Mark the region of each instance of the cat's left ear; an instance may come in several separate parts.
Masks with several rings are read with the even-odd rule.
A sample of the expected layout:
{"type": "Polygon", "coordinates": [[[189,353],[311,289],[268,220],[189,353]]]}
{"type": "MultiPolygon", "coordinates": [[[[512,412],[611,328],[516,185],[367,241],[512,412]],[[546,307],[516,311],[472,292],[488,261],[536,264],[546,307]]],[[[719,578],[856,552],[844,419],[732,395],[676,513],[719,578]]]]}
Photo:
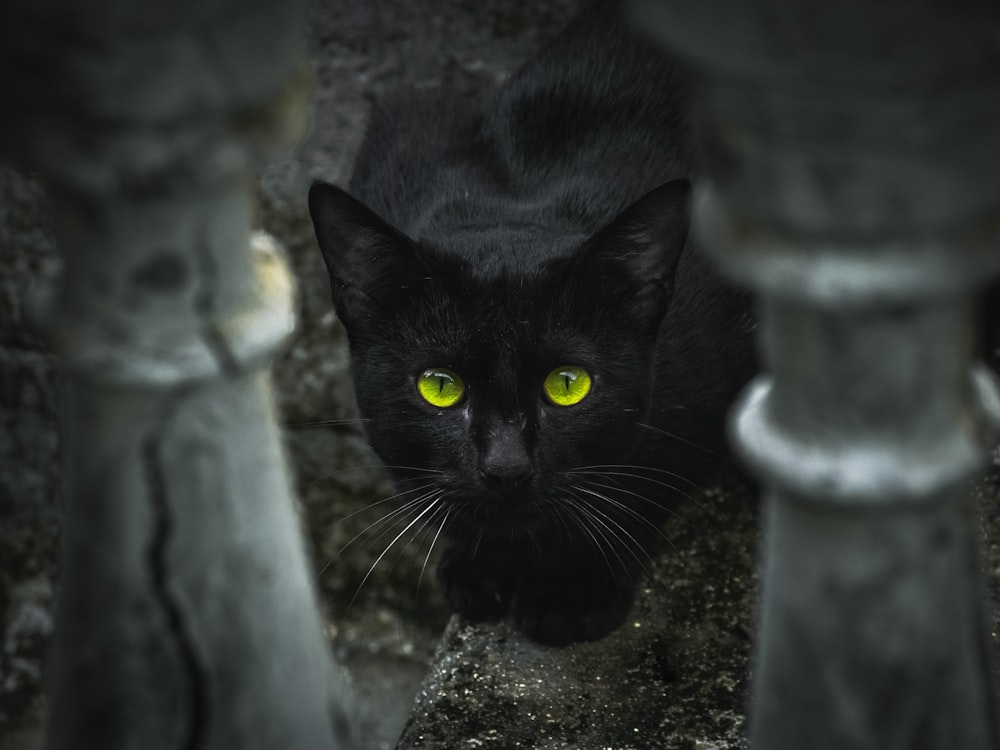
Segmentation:
{"type": "Polygon", "coordinates": [[[687,238],[690,224],[691,187],[687,180],[674,180],[653,189],[622,212],[616,219],[592,236],[583,249],[587,266],[601,274],[606,281],[616,278],[625,282],[626,289],[620,290],[626,294],[631,292],[633,309],[639,317],[657,324],[664,313],[672,293],[677,266],[687,238]]]}
{"type": "Polygon", "coordinates": [[[309,208],[317,239],[327,265],[337,314],[349,329],[370,317],[369,312],[391,303],[415,273],[419,263],[414,243],[401,232],[392,227],[367,206],[340,188],[324,182],[315,182],[309,192],[309,208]]]}

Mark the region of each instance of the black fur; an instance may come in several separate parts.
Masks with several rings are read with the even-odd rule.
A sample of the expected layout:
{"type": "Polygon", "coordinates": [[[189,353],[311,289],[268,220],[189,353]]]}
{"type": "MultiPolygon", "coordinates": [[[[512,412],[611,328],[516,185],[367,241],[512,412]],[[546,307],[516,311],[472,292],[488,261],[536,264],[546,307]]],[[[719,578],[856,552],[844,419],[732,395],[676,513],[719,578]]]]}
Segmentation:
{"type": "Polygon", "coordinates": [[[359,407],[373,448],[393,469],[401,489],[426,489],[426,518],[448,542],[437,575],[452,609],[474,619],[509,616],[528,636],[552,645],[602,637],[628,613],[636,581],[670,506],[716,470],[724,454],[723,421],[727,405],[754,370],[747,298],[723,284],[686,239],[692,161],[683,81],[669,60],[624,29],[610,3],[592,5],[506,84],[483,113],[468,112],[442,96],[401,98],[375,112],[348,193],[328,184],[316,183],[308,196],[316,233],[328,265],[336,310],[348,331],[359,407]],[[554,366],[581,365],[593,374],[592,392],[576,406],[556,407],[542,396],[542,380],[554,366]],[[419,397],[414,379],[429,366],[446,366],[462,375],[469,389],[463,403],[437,409],[419,397]]]}

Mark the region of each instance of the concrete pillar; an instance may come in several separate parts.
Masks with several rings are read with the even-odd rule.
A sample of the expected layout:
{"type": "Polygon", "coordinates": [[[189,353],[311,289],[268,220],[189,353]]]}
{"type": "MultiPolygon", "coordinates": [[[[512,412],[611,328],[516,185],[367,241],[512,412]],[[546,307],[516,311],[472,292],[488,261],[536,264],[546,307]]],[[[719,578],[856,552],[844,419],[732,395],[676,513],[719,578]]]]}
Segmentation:
{"type": "Polygon", "coordinates": [[[732,432],[739,452],[765,485],[764,563],[751,723],[751,746],[763,750],[874,748],[995,749],[998,736],[975,528],[965,483],[985,467],[996,440],[1000,401],[995,377],[977,363],[977,292],[1000,267],[1000,96],[1000,14],[989,4],[953,6],[928,2],[841,2],[665,0],[640,7],[644,20],[695,72],[698,96],[695,109],[705,166],[696,203],[697,235],[727,273],[752,287],[760,297],[760,344],[766,368],[735,409],[732,432]]]}
{"type": "Polygon", "coordinates": [[[19,166],[41,175],[51,194],[66,269],[48,304],[46,327],[72,383],[65,407],[67,482],[55,634],[48,672],[49,715],[46,746],[51,750],[131,748],[314,749],[348,747],[341,684],[328,655],[293,507],[267,366],[294,326],[293,283],[276,243],[260,236],[251,241],[253,168],[262,156],[301,132],[308,88],[302,65],[304,4],[255,0],[177,0],[135,3],[11,0],[0,7],[0,149],[19,166]]]}

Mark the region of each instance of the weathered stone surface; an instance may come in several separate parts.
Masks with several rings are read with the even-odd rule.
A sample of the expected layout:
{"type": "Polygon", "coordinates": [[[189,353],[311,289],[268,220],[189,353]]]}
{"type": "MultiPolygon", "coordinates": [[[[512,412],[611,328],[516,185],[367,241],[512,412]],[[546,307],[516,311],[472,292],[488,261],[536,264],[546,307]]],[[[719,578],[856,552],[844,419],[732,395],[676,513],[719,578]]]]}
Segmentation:
{"type": "Polygon", "coordinates": [[[535,748],[541,750],[572,748],[612,748],[619,750],[741,747],[752,615],[755,503],[750,493],[733,487],[690,499],[666,527],[667,550],[654,561],[626,624],[601,641],[556,650],[529,642],[505,624],[474,625],[453,618],[441,642],[430,674],[422,687],[399,747],[406,750],[441,750],[458,747],[535,748]]]}
{"type": "Polygon", "coordinates": [[[24,742],[34,742],[40,706],[43,651],[52,630],[52,576],[55,560],[60,450],[56,423],[61,382],[47,349],[32,327],[31,312],[35,295],[59,268],[46,211],[47,205],[38,184],[0,166],[0,737],[24,735],[24,742]]]}

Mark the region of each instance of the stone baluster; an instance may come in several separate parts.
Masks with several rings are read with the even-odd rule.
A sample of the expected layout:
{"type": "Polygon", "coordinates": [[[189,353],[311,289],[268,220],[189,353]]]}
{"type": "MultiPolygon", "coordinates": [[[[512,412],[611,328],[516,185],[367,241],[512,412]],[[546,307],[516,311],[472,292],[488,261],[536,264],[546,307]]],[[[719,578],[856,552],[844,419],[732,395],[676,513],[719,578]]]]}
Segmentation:
{"type": "Polygon", "coordinates": [[[251,238],[253,168],[262,156],[301,132],[308,88],[303,66],[303,3],[254,0],[161,0],[136,3],[8,0],[0,8],[0,150],[18,165],[39,175],[49,189],[66,268],[47,305],[46,328],[71,382],[64,409],[67,484],[58,587],[57,624],[49,662],[47,746],[50,750],[140,748],[319,750],[349,745],[343,719],[343,687],[330,661],[307,568],[275,417],[268,363],[294,326],[293,286],[288,266],[272,241],[251,238]]]}
{"type": "Polygon", "coordinates": [[[996,438],[1000,402],[994,376],[977,364],[977,292],[1000,267],[1000,51],[998,6],[850,0],[817,4],[786,0],[654,0],[637,9],[645,23],[696,72],[695,114],[705,165],[695,212],[697,234],[727,273],[755,289],[760,299],[759,343],[766,368],[734,410],[733,432],[737,449],[765,485],[762,589],[751,723],[751,746],[763,750],[898,748],[985,750],[999,745],[991,674],[987,623],[967,481],[985,467],[996,438]]]}

